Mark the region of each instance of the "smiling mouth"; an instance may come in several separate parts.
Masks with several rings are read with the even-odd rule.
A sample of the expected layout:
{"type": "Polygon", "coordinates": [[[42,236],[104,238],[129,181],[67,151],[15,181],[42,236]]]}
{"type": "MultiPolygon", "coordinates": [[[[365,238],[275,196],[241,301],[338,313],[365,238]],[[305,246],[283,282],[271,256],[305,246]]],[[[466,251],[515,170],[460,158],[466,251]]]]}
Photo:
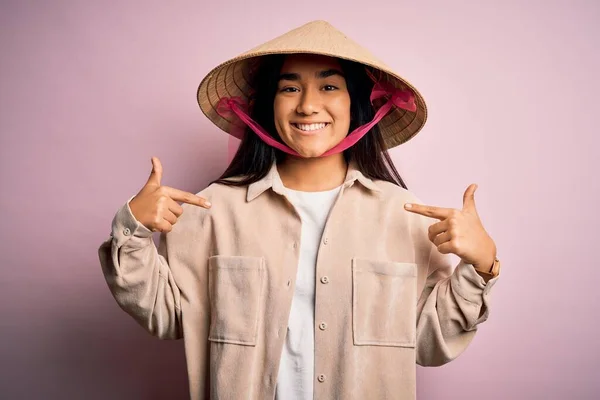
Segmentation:
{"type": "Polygon", "coordinates": [[[291,123],[292,126],[296,129],[304,133],[314,133],[320,131],[330,125],[330,123],[321,123],[305,124],[291,123]]]}

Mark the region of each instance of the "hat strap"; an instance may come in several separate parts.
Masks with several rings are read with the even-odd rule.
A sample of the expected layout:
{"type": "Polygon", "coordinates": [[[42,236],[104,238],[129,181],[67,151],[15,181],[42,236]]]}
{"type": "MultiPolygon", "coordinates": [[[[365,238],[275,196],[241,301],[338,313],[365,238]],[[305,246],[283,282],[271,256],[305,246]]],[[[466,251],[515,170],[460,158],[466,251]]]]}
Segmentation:
{"type": "MultiPolygon", "coordinates": [[[[355,144],[395,106],[410,111],[415,112],[417,108],[416,106],[414,93],[407,89],[401,89],[397,88],[388,82],[379,81],[374,86],[371,93],[370,98],[371,103],[378,99],[386,96],[390,96],[386,103],[377,111],[373,119],[369,122],[358,127],[344,138],[341,142],[320,156],[323,157],[342,152],[355,144]]],[[[217,104],[216,110],[219,115],[226,119],[230,118],[234,114],[257,134],[265,143],[282,151],[288,154],[301,157],[299,153],[274,139],[257,123],[248,115],[246,103],[238,96],[232,97],[222,97],[217,104]]],[[[230,133],[241,140],[244,133],[234,128],[230,133]]],[[[231,124],[235,127],[239,129],[239,125],[231,124]]]]}

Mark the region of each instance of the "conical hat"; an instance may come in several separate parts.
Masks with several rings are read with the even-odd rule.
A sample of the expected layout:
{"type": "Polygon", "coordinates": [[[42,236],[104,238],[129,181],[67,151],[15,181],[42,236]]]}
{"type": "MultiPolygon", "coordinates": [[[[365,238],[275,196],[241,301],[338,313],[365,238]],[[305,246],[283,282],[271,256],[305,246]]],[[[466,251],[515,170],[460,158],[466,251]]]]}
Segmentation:
{"type": "Polygon", "coordinates": [[[246,103],[252,90],[249,77],[259,64],[261,55],[303,53],[324,55],[359,62],[370,68],[369,69],[378,80],[391,83],[397,88],[408,89],[414,92],[417,110],[414,112],[395,107],[378,123],[388,149],[401,144],[415,136],[424,125],[427,117],[427,109],[424,99],[414,86],[394,72],[385,64],[376,58],[367,50],[349,38],[326,21],[313,21],[290,31],[219,65],[207,74],[198,87],[197,97],[200,108],[211,121],[225,132],[230,133],[235,127],[234,122],[219,115],[216,110],[217,104],[222,97],[240,96],[246,103]]]}

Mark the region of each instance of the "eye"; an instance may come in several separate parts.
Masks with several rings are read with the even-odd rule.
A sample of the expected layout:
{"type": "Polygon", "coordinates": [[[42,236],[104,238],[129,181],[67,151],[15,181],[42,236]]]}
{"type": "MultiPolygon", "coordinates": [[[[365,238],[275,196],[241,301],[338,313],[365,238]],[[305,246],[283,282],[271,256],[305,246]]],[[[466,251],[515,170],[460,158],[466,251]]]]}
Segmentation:
{"type": "Polygon", "coordinates": [[[326,85],[322,88],[326,91],[332,91],[338,89],[338,88],[332,85],[326,85]]]}
{"type": "Polygon", "coordinates": [[[280,90],[280,92],[288,93],[292,93],[298,91],[298,89],[294,87],[285,87],[280,90]]]}

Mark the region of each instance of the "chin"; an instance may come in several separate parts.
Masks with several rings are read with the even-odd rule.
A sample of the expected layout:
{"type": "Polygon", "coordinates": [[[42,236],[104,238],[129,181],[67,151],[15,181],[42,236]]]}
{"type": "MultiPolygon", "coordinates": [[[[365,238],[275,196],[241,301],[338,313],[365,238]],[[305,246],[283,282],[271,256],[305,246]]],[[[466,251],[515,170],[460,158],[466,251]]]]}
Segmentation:
{"type": "Polygon", "coordinates": [[[298,153],[303,158],[316,158],[321,156],[330,149],[336,146],[343,138],[339,140],[326,140],[329,138],[319,137],[298,137],[291,135],[282,141],[286,144],[286,145],[298,153]]]}
{"type": "Polygon", "coordinates": [[[319,157],[329,150],[332,146],[326,145],[322,143],[319,145],[311,145],[299,147],[299,146],[290,147],[296,151],[301,156],[305,158],[314,158],[319,157]]]}
{"type": "Polygon", "coordinates": [[[309,149],[293,149],[303,158],[315,158],[321,156],[327,150],[309,149]]]}

